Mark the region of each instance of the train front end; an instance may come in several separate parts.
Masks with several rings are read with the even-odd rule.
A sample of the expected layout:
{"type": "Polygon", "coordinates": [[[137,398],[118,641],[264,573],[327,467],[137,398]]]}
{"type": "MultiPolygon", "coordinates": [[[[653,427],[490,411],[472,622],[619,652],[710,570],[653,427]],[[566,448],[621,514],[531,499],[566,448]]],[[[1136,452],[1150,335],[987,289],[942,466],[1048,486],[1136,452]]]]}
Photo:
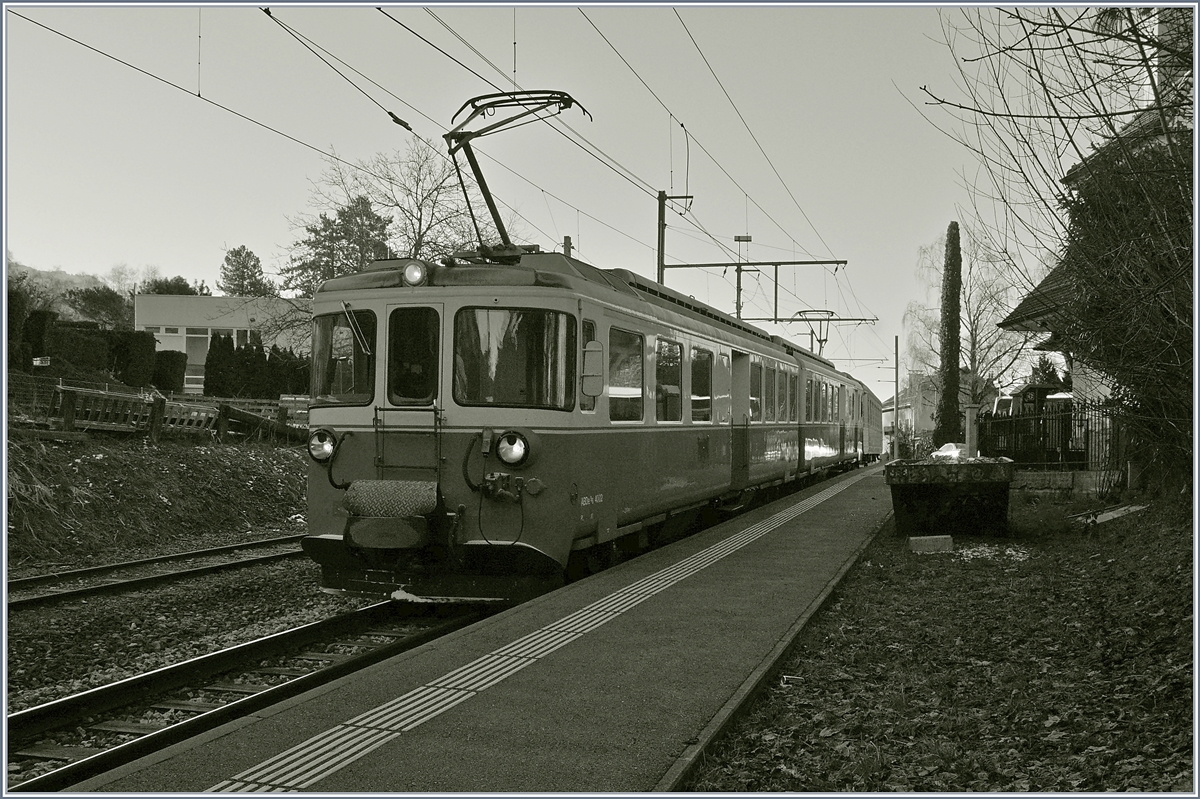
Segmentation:
{"type": "Polygon", "coordinates": [[[433,264],[413,259],[381,260],[363,272],[327,281],[314,298],[308,492],[308,533],[302,547],[321,565],[324,590],[393,599],[510,601],[526,598],[560,586],[579,514],[573,514],[563,476],[571,474],[570,448],[559,446],[557,433],[567,427],[575,406],[576,319],[569,293],[538,286],[538,273],[532,268],[433,264]]]}

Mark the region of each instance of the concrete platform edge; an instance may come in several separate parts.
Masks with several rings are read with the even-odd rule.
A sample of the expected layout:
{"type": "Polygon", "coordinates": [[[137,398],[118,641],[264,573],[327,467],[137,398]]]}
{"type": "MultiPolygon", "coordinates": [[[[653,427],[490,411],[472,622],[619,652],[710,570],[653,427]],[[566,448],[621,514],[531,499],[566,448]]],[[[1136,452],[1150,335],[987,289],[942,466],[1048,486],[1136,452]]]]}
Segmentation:
{"type": "Polygon", "coordinates": [[[863,543],[842,565],[838,571],[761,664],[747,678],[698,735],[695,743],[688,746],[655,786],[652,792],[679,792],[682,784],[690,775],[707,749],[726,731],[739,711],[764,685],[767,679],[781,664],[812,617],[823,608],[849,570],[858,563],[863,553],[875,540],[893,517],[890,511],[879,524],[874,533],[865,539],[863,543]]]}

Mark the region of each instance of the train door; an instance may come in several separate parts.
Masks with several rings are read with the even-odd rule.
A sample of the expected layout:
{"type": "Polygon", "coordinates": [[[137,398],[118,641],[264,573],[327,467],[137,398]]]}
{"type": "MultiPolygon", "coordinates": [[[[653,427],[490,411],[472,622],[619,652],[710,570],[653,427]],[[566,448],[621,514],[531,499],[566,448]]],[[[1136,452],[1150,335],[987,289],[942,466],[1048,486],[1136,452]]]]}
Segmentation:
{"type": "Polygon", "coordinates": [[[375,414],[376,466],[379,479],[408,480],[437,483],[439,478],[441,409],[444,405],[441,374],[444,361],[441,330],[443,309],[440,304],[418,306],[400,305],[387,307],[386,352],[382,354],[386,367],[386,403],[376,403],[375,414]]]}
{"type": "Polygon", "coordinates": [[[846,453],[846,422],[845,399],[846,390],[844,386],[839,385],[837,388],[836,411],[836,417],[838,422],[839,432],[839,455],[844,457],[846,453]]]}
{"type": "Polygon", "coordinates": [[[749,439],[751,414],[750,395],[750,367],[751,359],[748,353],[733,350],[732,354],[731,375],[731,400],[732,404],[731,425],[731,487],[738,488],[745,486],[749,481],[750,443],[749,439]]]}

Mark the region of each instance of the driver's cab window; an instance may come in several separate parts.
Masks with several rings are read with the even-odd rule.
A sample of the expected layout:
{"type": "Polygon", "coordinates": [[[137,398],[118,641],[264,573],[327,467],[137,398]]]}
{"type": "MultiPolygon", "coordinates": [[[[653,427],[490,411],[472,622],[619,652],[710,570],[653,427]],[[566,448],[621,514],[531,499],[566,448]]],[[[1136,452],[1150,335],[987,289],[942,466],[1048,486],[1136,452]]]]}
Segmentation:
{"type": "Polygon", "coordinates": [[[439,351],[439,315],[435,309],[426,307],[397,308],[390,313],[388,328],[388,393],[390,402],[395,405],[432,404],[437,394],[439,351]]]}

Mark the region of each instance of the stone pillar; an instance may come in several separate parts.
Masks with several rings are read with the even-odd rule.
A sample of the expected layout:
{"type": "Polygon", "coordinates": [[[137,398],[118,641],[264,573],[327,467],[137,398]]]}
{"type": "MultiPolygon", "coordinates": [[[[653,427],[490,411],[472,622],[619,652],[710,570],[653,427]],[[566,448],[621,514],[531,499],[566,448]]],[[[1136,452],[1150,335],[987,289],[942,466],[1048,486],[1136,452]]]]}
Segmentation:
{"type": "Polygon", "coordinates": [[[980,404],[967,404],[963,407],[965,411],[964,436],[967,457],[978,457],[979,453],[979,443],[977,421],[980,404]]]}

